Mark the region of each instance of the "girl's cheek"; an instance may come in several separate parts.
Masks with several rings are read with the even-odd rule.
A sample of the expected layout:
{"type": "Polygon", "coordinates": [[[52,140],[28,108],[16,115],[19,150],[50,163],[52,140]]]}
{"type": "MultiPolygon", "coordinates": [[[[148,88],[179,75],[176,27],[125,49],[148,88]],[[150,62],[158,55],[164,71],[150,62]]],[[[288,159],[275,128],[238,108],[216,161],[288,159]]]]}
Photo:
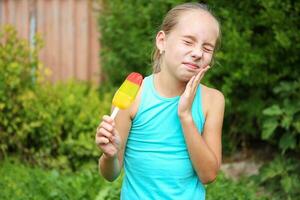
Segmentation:
{"type": "Polygon", "coordinates": [[[211,63],[212,59],[212,54],[208,53],[205,53],[205,62],[209,63],[207,64],[211,63]]]}
{"type": "MultiPolygon", "coordinates": [[[[177,46],[176,51],[175,55],[176,53],[176,57],[180,57],[183,56],[189,52],[188,48],[185,47],[181,45],[179,46],[177,46]]],[[[175,50],[175,49],[176,48],[172,49],[175,50]]]]}
{"type": "Polygon", "coordinates": [[[180,55],[185,57],[186,56],[190,57],[191,56],[191,52],[192,52],[191,48],[183,47],[181,51],[180,50],[180,55]]]}

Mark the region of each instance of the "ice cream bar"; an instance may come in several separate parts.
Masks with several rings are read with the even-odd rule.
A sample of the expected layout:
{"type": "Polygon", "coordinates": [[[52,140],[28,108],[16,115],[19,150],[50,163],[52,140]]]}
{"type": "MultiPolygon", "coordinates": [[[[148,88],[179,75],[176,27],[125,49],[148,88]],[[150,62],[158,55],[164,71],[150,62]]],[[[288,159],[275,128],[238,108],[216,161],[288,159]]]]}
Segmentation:
{"type": "Polygon", "coordinates": [[[122,84],[115,94],[112,101],[113,106],[115,106],[115,108],[111,116],[114,119],[119,109],[125,109],[129,107],[133,102],[137,94],[143,80],[143,78],[141,74],[134,72],[133,72],[129,74],[126,79],[122,84]]]}

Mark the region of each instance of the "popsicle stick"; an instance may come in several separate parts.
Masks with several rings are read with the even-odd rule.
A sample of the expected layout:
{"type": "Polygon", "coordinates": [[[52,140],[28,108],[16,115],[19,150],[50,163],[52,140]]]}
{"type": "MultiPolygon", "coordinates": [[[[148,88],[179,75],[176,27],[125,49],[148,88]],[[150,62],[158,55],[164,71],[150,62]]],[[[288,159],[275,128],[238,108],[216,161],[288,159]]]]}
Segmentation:
{"type": "Polygon", "coordinates": [[[119,108],[117,107],[115,107],[111,115],[112,118],[114,119],[116,116],[119,110],[119,108]]]}

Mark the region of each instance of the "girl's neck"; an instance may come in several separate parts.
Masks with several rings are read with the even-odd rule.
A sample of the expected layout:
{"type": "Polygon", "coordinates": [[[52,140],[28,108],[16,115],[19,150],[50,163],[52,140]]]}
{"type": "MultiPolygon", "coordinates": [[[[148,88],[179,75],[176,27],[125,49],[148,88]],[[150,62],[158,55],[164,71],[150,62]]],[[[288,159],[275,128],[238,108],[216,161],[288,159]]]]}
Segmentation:
{"type": "Polygon", "coordinates": [[[158,73],[154,74],[154,86],[157,91],[160,95],[164,97],[169,98],[177,96],[180,96],[184,91],[187,83],[179,81],[177,78],[166,72],[162,70],[158,73]]]}

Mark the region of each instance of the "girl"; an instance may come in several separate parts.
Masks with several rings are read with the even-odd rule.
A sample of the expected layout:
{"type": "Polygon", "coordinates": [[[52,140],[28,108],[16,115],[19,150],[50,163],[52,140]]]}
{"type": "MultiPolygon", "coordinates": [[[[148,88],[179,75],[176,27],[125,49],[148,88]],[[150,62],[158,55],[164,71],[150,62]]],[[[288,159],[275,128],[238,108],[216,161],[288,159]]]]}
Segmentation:
{"type": "Polygon", "coordinates": [[[119,112],[115,120],[105,115],[97,130],[96,137],[96,143],[103,153],[99,160],[99,170],[106,180],[112,181],[117,178],[124,164],[125,173],[121,193],[121,199],[127,200],[144,199],[173,199],[185,200],[196,199],[200,200],[205,199],[205,189],[203,185],[213,181],[216,177],[221,164],[221,134],[224,111],[224,98],[221,92],[199,83],[209,68],[220,34],[219,24],[215,17],[210,13],[205,5],[197,3],[186,3],[175,7],[168,12],[156,37],[156,48],[154,54],[154,73],[144,79],[143,83],[134,103],[130,108],[119,112]]]}

